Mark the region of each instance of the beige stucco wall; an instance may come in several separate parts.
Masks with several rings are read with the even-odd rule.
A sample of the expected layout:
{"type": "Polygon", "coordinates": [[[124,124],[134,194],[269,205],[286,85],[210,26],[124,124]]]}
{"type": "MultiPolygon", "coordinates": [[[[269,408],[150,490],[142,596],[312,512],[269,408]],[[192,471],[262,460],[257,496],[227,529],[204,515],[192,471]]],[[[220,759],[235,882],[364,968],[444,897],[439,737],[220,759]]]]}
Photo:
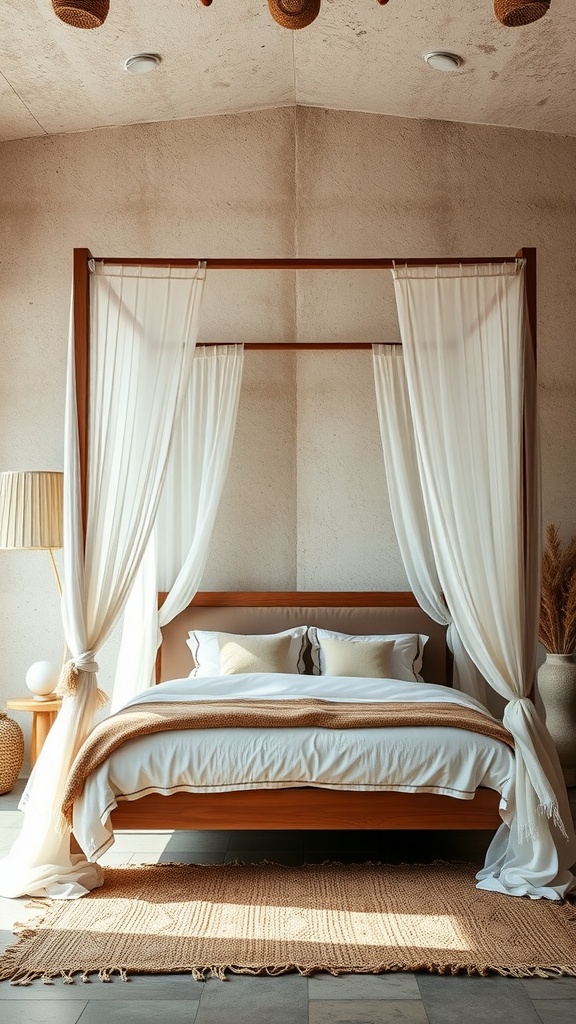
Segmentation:
{"type": "MultiPolygon", "coordinates": [[[[573,426],[576,416],[576,276],[576,140],[514,130],[290,108],[236,116],[147,125],[2,144],[0,150],[0,468],[62,468],[63,402],[72,248],[85,245],[98,255],[155,256],[392,256],[491,255],[515,252],[520,245],[536,245],[539,253],[539,347],[545,519],[555,519],[568,534],[576,527],[573,426]]],[[[379,447],[369,354],[248,354],[231,469],[213,540],[204,583],[207,588],[401,588],[407,585],[392,532],[379,447]]],[[[201,336],[222,340],[388,340],[398,335],[389,274],[301,274],[209,276],[201,336]]],[[[56,593],[45,553],[0,553],[0,636],[3,658],[0,699],[25,693],[24,674],[32,660],[59,657],[61,640],[56,593]]],[[[102,654],[102,683],[109,686],[115,642],[102,654]]]]}

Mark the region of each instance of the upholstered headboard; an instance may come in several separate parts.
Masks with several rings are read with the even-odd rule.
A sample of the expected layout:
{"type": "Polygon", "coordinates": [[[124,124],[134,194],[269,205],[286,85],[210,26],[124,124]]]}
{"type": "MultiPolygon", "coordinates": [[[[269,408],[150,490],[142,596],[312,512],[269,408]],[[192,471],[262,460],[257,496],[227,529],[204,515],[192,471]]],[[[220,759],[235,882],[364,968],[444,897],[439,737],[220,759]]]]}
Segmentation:
{"type": "Polygon", "coordinates": [[[351,634],[423,633],[430,638],[424,649],[422,676],[428,682],[449,683],[451,673],[446,644],[446,628],[433,621],[418,605],[412,593],[403,592],[199,592],[189,607],[162,629],[163,639],[157,662],[157,681],[188,676],[193,667],[192,655],[186,643],[189,630],[197,629],[249,634],[273,633],[297,625],[313,625],[351,634]]]}

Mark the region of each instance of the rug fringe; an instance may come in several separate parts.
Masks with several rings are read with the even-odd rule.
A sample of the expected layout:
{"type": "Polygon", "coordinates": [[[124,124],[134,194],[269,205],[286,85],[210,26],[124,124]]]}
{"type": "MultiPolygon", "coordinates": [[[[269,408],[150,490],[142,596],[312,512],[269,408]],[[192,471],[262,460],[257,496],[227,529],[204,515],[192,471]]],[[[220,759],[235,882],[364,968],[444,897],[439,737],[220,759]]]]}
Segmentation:
{"type": "MultiPolygon", "coordinates": [[[[469,964],[423,964],[407,966],[401,963],[383,964],[353,968],[349,964],[341,969],[324,964],[307,965],[290,963],[257,967],[239,966],[234,964],[202,965],[177,968],[173,971],[160,973],[190,973],[195,981],[204,982],[210,978],[225,982],[233,975],[265,976],[274,977],[289,973],[296,973],[307,978],[319,972],[335,976],[353,973],[359,974],[422,973],[456,976],[461,975],[486,977],[492,975],[521,979],[535,977],[549,980],[563,976],[576,977],[576,969],[560,965],[548,967],[516,968],[501,966],[469,964]]],[[[110,983],[116,975],[122,982],[130,982],[130,973],[124,967],[90,968],[71,971],[62,969],[48,974],[42,972],[18,971],[18,966],[14,964],[15,972],[10,973],[7,966],[0,975],[0,980],[10,980],[11,986],[26,987],[39,980],[45,985],[52,985],[59,979],[69,986],[77,982],[90,983],[94,977],[103,983],[110,983]]],[[[138,970],[134,974],[157,973],[138,970]]]]}

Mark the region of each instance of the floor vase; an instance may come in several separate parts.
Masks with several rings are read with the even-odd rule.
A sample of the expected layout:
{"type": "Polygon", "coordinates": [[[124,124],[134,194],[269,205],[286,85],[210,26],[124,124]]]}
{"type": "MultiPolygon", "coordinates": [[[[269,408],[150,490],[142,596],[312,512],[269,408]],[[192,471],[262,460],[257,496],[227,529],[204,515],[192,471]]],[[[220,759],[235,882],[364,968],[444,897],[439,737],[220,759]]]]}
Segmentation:
{"type": "Polygon", "coordinates": [[[538,671],[538,689],[544,709],[546,725],[556,746],[567,786],[576,786],[576,660],[572,654],[547,653],[545,661],[538,671]]]}
{"type": "Polygon", "coordinates": [[[0,712],[0,795],[9,792],[17,779],[23,762],[24,748],[24,737],[19,725],[7,716],[5,712],[0,712]]]}

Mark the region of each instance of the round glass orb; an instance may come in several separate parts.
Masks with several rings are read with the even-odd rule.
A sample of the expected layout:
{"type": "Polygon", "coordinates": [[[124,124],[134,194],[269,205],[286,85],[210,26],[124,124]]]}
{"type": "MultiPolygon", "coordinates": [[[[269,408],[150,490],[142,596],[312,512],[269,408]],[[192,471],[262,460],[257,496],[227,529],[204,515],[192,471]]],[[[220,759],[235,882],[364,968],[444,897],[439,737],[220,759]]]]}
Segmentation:
{"type": "Polygon", "coordinates": [[[59,667],[48,661],[38,661],[30,666],[26,674],[26,684],[28,688],[34,695],[35,699],[49,699],[53,692],[58,682],[59,676],[59,667]]]}

